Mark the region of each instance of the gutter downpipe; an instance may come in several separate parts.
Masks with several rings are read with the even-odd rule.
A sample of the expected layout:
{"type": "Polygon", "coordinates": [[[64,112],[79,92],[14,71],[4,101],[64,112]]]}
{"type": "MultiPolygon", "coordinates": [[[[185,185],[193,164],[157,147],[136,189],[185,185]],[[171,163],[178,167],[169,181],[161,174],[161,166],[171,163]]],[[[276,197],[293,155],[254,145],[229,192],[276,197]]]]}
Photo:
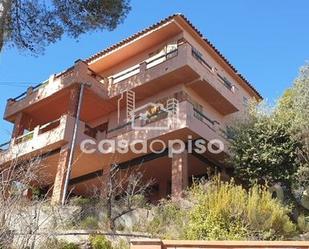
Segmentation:
{"type": "Polygon", "coordinates": [[[80,115],[81,107],[83,96],[84,89],[85,85],[86,84],[82,83],[80,89],[78,104],[77,112],[75,120],[74,128],[73,133],[71,144],[70,152],[69,156],[68,167],[66,173],[65,181],[64,184],[64,188],[62,197],[61,204],[63,207],[65,204],[66,198],[69,182],[71,174],[74,151],[76,143],[77,132],[79,124],[80,115]]]}

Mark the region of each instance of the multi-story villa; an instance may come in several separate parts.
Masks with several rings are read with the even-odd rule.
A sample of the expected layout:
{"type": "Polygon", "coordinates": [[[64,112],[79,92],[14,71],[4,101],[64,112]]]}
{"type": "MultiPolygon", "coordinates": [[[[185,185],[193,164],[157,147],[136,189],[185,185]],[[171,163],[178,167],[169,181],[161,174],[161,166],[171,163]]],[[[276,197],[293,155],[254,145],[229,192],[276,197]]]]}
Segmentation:
{"type": "Polygon", "coordinates": [[[41,188],[52,188],[51,196],[53,203],[60,203],[67,190],[77,195],[87,195],[96,186],[107,180],[108,173],[111,165],[116,164],[122,169],[139,166],[143,171],[145,180],[150,178],[154,179],[151,195],[155,200],[169,195],[176,196],[190,183],[192,176],[197,177],[206,176],[217,170],[226,175],[229,171],[223,160],[228,154],[228,144],[226,132],[226,126],[235,116],[243,114],[250,99],[260,100],[261,96],[253,87],[201,33],[183,16],[183,15],[175,14],[84,60],[77,60],[73,66],[62,72],[52,75],[48,80],[37,86],[28,88],[26,92],[17,97],[8,100],[3,118],[14,125],[11,141],[3,145],[0,152],[0,168],[6,168],[13,160],[21,162],[39,156],[45,172],[41,188]],[[129,150],[125,153],[106,149],[105,153],[96,150],[91,153],[82,151],[81,144],[86,145],[87,150],[94,150],[102,140],[119,141],[123,139],[137,146],[142,141],[156,149],[156,154],[152,151],[140,152],[129,150]],[[222,153],[214,154],[208,151],[200,153],[188,150],[191,142],[201,138],[208,142],[218,138],[225,145],[222,153]],[[164,149],[163,143],[181,139],[187,146],[181,153],[168,154],[168,148],[164,149]],[[70,169],[70,179],[66,181],[68,169],[70,169]]]}

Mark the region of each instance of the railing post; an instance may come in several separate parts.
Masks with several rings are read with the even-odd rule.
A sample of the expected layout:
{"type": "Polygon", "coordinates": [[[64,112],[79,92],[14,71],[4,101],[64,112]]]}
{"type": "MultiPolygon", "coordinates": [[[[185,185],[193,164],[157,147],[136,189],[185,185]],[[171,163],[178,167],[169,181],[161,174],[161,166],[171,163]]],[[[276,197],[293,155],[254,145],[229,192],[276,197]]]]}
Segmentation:
{"type": "Polygon", "coordinates": [[[13,100],[15,99],[9,98],[7,101],[7,105],[10,105],[16,102],[16,101],[13,100]]]}
{"type": "Polygon", "coordinates": [[[48,80],[48,84],[54,83],[53,82],[55,78],[55,74],[54,74],[50,75],[50,76],[48,80]]]}
{"type": "Polygon", "coordinates": [[[74,68],[79,76],[88,76],[88,67],[87,63],[81,60],[77,60],[76,62],[75,60],[74,68]]]}
{"type": "Polygon", "coordinates": [[[11,149],[15,143],[16,138],[14,136],[11,140],[11,142],[9,146],[9,149],[11,149]]]}
{"type": "Polygon", "coordinates": [[[140,73],[144,73],[146,71],[147,67],[147,64],[144,60],[141,64],[140,62],[140,73]]]}
{"type": "Polygon", "coordinates": [[[33,138],[32,139],[38,138],[37,137],[39,134],[40,126],[39,125],[35,127],[33,131],[33,138]]]}
{"type": "Polygon", "coordinates": [[[28,86],[27,92],[27,96],[31,94],[33,91],[33,87],[31,85],[29,88],[28,86]]]}
{"type": "Polygon", "coordinates": [[[63,114],[60,118],[60,126],[62,126],[66,124],[66,121],[68,116],[64,114],[64,116],[63,114]]]}

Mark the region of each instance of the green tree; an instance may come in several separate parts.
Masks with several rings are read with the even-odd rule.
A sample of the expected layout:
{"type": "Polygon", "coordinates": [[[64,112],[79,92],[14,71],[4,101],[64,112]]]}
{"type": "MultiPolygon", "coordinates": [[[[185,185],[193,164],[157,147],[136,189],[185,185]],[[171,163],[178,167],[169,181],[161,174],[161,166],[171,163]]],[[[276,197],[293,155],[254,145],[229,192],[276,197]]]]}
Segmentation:
{"type": "MultiPolygon", "coordinates": [[[[300,69],[300,74],[294,82],[291,88],[287,90],[279,100],[277,105],[270,111],[262,111],[261,104],[256,105],[249,110],[247,118],[238,121],[229,128],[232,135],[231,146],[231,162],[235,166],[236,176],[242,179],[247,185],[251,185],[255,182],[263,183],[267,182],[270,184],[280,182],[284,184],[287,188],[287,197],[300,207],[299,202],[303,204],[305,199],[303,195],[309,192],[309,64],[300,69]]],[[[306,206],[309,206],[309,202],[306,200],[306,206]]]]}
{"type": "MultiPolygon", "coordinates": [[[[285,124],[289,131],[293,136],[295,140],[297,140],[301,143],[301,147],[298,152],[299,167],[295,176],[294,187],[296,188],[296,192],[300,192],[299,194],[303,193],[305,190],[309,191],[309,65],[307,64],[300,69],[300,73],[294,82],[291,88],[287,90],[281,98],[280,98],[274,115],[276,119],[285,124]]],[[[309,206],[309,202],[307,205],[309,206]]]]}
{"type": "Polygon", "coordinates": [[[250,186],[257,182],[263,184],[267,183],[271,184],[279,182],[290,188],[292,184],[293,177],[297,170],[297,151],[300,145],[287,130],[285,125],[277,121],[270,115],[258,112],[253,113],[245,120],[240,121],[230,127],[232,136],[230,149],[231,151],[231,162],[235,168],[235,175],[245,182],[249,186],[250,186]]]}
{"type": "Polygon", "coordinates": [[[78,38],[82,34],[91,31],[106,30],[112,30],[116,28],[118,24],[122,22],[130,10],[129,0],[53,0],[49,2],[41,0],[0,0],[0,53],[5,45],[15,46],[19,49],[29,51],[34,54],[42,52],[46,46],[59,40],[65,33],[74,38],[78,38]]]}

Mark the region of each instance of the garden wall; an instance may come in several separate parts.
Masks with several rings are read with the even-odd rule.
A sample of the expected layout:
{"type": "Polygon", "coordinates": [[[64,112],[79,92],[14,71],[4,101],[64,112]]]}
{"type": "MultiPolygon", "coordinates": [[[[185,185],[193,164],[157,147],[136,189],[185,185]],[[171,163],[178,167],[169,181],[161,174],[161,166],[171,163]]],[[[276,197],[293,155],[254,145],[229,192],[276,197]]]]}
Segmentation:
{"type": "Polygon", "coordinates": [[[151,240],[140,239],[136,240],[131,240],[131,249],[242,249],[266,249],[264,248],[273,249],[309,249],[309,241],[197,241],[175,240],[161,240],[153,239],[151,240]]]}

